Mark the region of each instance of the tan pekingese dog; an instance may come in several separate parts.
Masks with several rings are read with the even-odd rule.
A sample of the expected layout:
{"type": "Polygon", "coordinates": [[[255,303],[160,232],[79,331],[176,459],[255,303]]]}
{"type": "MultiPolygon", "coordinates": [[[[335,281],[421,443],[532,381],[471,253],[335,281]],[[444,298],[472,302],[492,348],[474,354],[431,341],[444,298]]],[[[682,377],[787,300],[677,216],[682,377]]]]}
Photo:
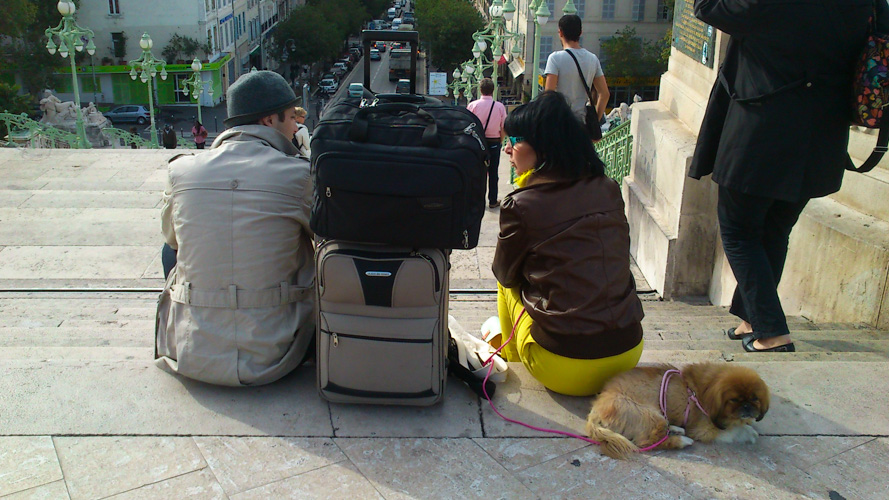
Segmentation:
{"type": "Polygon", "coordinates": [[[647,367],[639,367],[623,373],[608,381],[594,401],[587,420],[586,432],[590,438],[600,443],[602,452],[613,458],[626,458],[629,453],[654,444],[669,433],[670,437],[655,449],[680,449],[690,445],[696,440],[707,443],[715,441],[725,443],[754,443],[758,434],[750,425],[754,420],[760,421],[769,409],[769,389],[757,373],[746,367],[730,364],[702,363],[685,366],[681,371],[682,376],[674,375],[667,389],[667,420],[660,411],[659,396],[664,372],[675,367],[665,364],[647,367]],[[692,389],[709,418],[692,401],[687,423],[682,428],[689,397],[687,388],[692,389]]]}

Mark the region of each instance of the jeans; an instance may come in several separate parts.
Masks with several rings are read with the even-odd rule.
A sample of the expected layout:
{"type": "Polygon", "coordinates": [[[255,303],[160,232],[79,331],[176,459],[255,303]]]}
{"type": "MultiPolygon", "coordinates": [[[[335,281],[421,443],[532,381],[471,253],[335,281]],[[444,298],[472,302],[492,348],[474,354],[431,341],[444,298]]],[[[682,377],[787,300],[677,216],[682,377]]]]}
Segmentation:
{"type": "Polygon", "coordinates": [[[489,204],[496,204],[498,201],[498,183],[499,179],[498,172],[502,145],[498,138],[498,143],[487,142],[489,158],[488,175],[488,198],[489,204]]]}
{"type": "Polygon", "coordinates": [[[738,283],[734,293],[730,309],[731,313],[752,325],[755,338],[759,339],[787,335],[789,331],[777,291],[785,263],[790,232],[797,221],[808,200],[790,202],[748,195],[720,186],[717,207],[721,236],[726,257],[738,283]]]}
{"type": "Polygon", "coordinates": [[[166,242],[162,248],[162,252],[161,256],[164,275],[164,279],[166,280],[172,270],[175,266],[177,262],[177,251],[172,249],[166,242]]]}

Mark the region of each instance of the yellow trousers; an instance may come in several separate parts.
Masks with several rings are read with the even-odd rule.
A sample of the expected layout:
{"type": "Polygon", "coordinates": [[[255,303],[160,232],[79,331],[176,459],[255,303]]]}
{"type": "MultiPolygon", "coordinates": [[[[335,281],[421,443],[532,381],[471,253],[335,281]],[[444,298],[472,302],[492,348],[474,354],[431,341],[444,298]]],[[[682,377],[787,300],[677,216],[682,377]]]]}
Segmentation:
{"type": "MultiPolygon", "coordinates": [[[[605,382],[617,374],[635,367],[640,359],[643,348],[643,342],[626,352],[613,356],[596,359],[578,359],[561,356],[548,351],[536,343],[530,333],[532,319],[526,312],[518,322],[513,340],[508,343],[500,354],[508,362],[522,362],[529,372],[548,389],[561,394],[576,396],[590,396],[600,392],[605,382]]],[[[504,288],[498,282],[498,312],[501,324],[501,340],[492,342],[496,348],[499,343],[508,339],[518,318],[524,309],[519,288],[504,288]]]]}

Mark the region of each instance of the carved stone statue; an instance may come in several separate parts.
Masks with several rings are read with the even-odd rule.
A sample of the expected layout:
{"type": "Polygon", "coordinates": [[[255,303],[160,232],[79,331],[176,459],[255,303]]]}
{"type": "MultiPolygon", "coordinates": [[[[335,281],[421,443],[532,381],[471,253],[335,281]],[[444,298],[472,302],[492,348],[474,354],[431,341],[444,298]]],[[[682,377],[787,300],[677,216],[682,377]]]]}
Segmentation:
{"type": "Polygon", "coordinates": [[[90,102],[86,108],[85,106],[82,110],[85,122],[88,125],[94,125],[100,128],[104,128],[107,124],[108,120],[101,112],[99,112],[94,103],[90,102]]]}
{"type": "Polygon", "coordinates": [[[40,122],[51,124],[57,124],[62,122],[76,119],[76,104],[72,101],[63,102],[49,90],[45,90],[43,99],[40,102],[40,108],[43,113],[43,117],[40,122]]]}

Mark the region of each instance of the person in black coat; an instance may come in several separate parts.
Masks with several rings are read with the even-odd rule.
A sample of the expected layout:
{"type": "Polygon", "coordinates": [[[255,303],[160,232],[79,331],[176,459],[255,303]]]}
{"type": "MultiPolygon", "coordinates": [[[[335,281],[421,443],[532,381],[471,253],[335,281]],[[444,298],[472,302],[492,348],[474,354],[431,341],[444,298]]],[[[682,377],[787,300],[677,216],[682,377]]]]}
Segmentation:
{"type": "Polygon", "coordinates": [[[746,351],[795,351],[776,289],[786,260],[789,233],[809,199],[839,191],[844,169],[852,164],[847,151],[852,108],[851,91],[854,68],[866,42],[870,17],[876,8],[880,29],[889,27],[887,0],[695,0],[693,9],[697,18],[731,36],[706,109],[689,173],[695,179],[710,174],[719,187],[717,209],[724,252],[738,282],[729,311],[741,319],[740,325],[727,331],[731,339],[741,339],[746,351]]]}

